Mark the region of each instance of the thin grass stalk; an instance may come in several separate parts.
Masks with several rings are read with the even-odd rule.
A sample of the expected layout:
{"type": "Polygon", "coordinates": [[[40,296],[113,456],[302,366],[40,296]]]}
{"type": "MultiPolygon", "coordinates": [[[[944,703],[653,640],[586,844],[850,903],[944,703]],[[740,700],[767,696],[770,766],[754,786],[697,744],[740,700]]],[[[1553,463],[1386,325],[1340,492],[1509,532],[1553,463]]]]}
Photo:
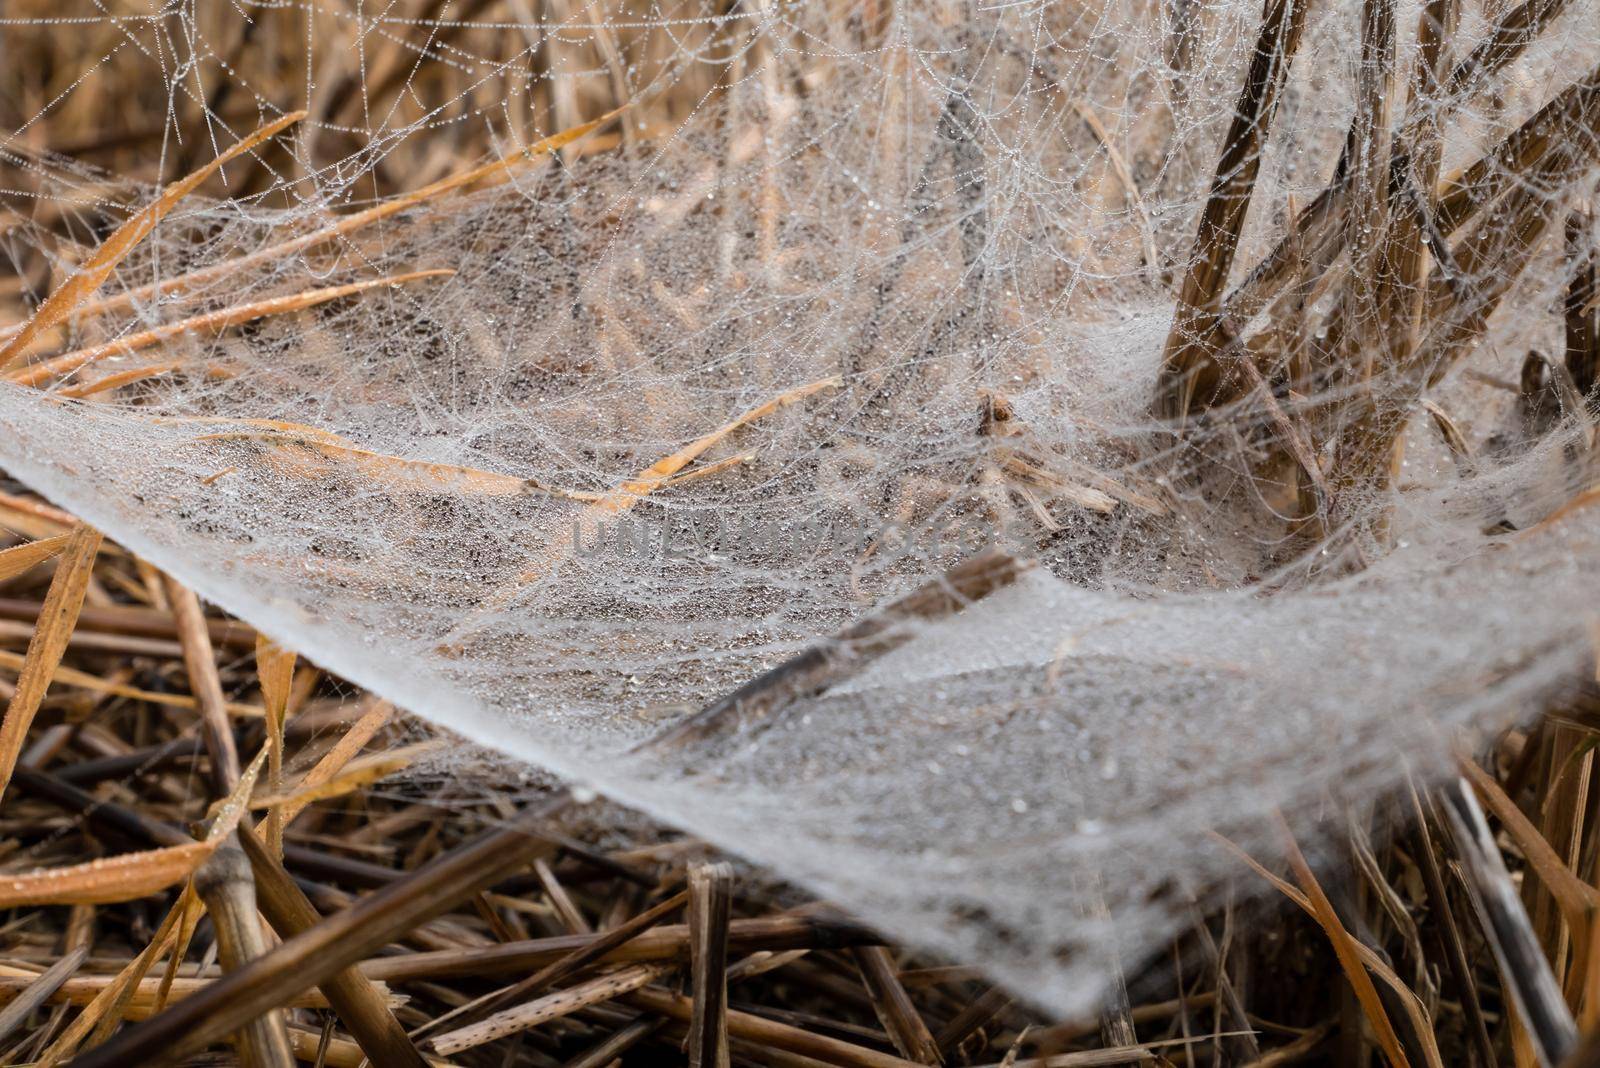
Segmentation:
{"type": "Polygon", "coordinates": [[[1464,780],[1445,792],[1443,807],[1489,942],[1520,1019],[1527,1024],[1527,1032],[1542,1065],[1560,1063],[1576,1044],[1576,1027],[1562,997],[1560,988],[1539,946],[1486,821],[1464,780]]]}
{"type": "MultiPolygon", "coordinates": [[[[215,852],[196,873],[195,886],[211,918],[216,935],[219,958],[226,972],[233,973],[266,953],[266,943],[257,914],[257,896],[250,864],[234,837],[215,852]]],[[[281,1008],[273,1008],[244,1023],[233,1038],[244,1068],[292,1068],[295,1059],[281,1008]]]]}
{"type": "Polygon", "coordinates": [[[166,593],[172,607],[190,686],[200,711],[201,735],[210,758],[211,788],[218,797],[230,793],[240,780],[240,764],[216,663],[215,653],[198,598],[194,592],[168,576],[166,583],[166,593]]]}
{"type": "Polygon", "coordinates": [[[1354,369],[1361,382],[1369,381],[1379,361],[1379,353],[1389,347],[1389,336],[1383,325],[1380,303],[1388,276],[1390,135],[1395,37],[1394,0],[1364,0],[1357,86],[1357,110],[1351,126],[1349,144],[1351,207],[1345,219],[1348,234],[1344,241],[1351,261],[1350,284],[1346,289],[1343,313],[1354,327],[1345,332],[1346,358],[1341,362],[1354,369]]]}
{"type": "Polygon", "coordinates": [[[850,951],[873,1001],[875,1012],[899,1052],[909,1060],[926,1065],[941,1065],[943,1061],[938,1045],[901,981],[892,953],[884,947],[859,947],[850,951]]]}
{"type": "MultiPolygon", "coordinates": [[[[1586,138],[1575,138],[1545,154],[1520,185],[1504,194],[1476,229],[1451,250],[1451,264],[1429,283],[1424,315],[1432,324],[1412,360],[1389,375],[1381,390],[1361,403],[1365,409],[1349,419],[1338,444],[1338,453],[1332,475],[1338,507],[1349,513],[1382,472],[1421,392],[1436,384],[1481,337],[1490,316],[1533,260],[1534,250],[1564,213],[1561,206],[1572,183],[1590,168],[1597,143],[1586,138]]],[[[1584,124],[1600,121],[1600,101],[1595,101],[1585,113],[1584,124]]]]}
{"type": "Polygon", "coordinates": [[[1182,421],[1198,396],[1208,404],[1220,373],[1215,358],[1221,301],[1259,169],[1261,154],[1277,101],[1300,41],[1310,0],[1268,0],[1253,57],[1197,230],[1193,255],[1183,283],[1173,326],[1166,341],[1155,409],[1165,418],[1182,421]]]}
{"type": "MultiPolygon", "coordinates": [[[[395,1068],[424,1068],[426,1061],[413,1045],[371,981],[354,968],[344,968],[318,984],[329,1003],[373,1065],[395,1068]]],[[[261,911],[282,939],[292,938],[315,927],[321,918],[309,900],[282,868],[268,843],[264,843],[249,826],[241,825],[238,832],[240,844],[252,867],[261,911]]]]}
{"type": "MultiPolygon", "coordinates": [[[[1328,186],[1301,213],[1286,236],[1252,268],[1225,301],[1223,320],[1237,330],[1263,307],[1288,279],[1293,262],[1290,245],[1291,235],[1303,244],[1303,255],[1316,259],[1326,244],[1339,242],[1338,221],[1343,218],[1349,193],[1348,157],[1342,157],[1328,186]]],[[[1565,6],[1567,0],[1529,0],[1500,19],[1483,46],[1457,66],[1428,120],[1442,128],[1467,101],[1467,90],[1496,74],[1514,61],[1565,6]]],[[[1398,169],[1409,159],[1413,143],[1413,129],[1401,133],[1394,157],[1398,169]]],[[[1403,169],[1391,179],[1391,193],[1400,189],[1403,169]]]]}
{"type": "Polygon", "coordinates": [[[1595,237],[1595,218],[1591,207],[1586,206],[1573,211],[1568,218],[1565,229],[1565,254],[1570,277],[1563,303],[1565,342],[1565,363],[1577,390],[1591,410],[1600,404],[1595,387],[1600,381],[1600,310],[1593,305],[1600,292],[1600,273],[1597,269],[1597,258],[1600,254],[1595,237]]]}
{"type": "Polygon", "coordinates": [[[1476,213],[1525,180],[1524,176],[1540,163],[1552,149],[1561,149],[1573,140],[1591,141],[1600,135],[1595,126],[1600,93],[1600,66],[1583,78],[1564,89],[1488,153],[1463,170],[1445,180],[1438,194],[1435,222],[1441,233],[1448,237],[1476,213]]]}
{"type": "Polygon", "coordinates": [[[1432,195],[1437,185],[1442,153],[1442,130],[1438,119],[1442,109],[1443,81],[1450,59],[1448,44],[1459,21],[1460,0],[1427,0],[1419,17],[1417,32],[1418,51],[1411,81],[1409,187],[1420,196],[1398,198],[1394,210],[1387,261],[1390,274],[1385,287],[1383,323],[1387,334],[1400,349],[1396,362],[1404,363],[1420,342],[1424,292],[1422,282],[1426,272],[1427,214],[1435,214],[1432,195]]]}
{"type": "Polygon", "coordinates": [[[107,279],[118,264],[155,229],[160,222],[177,204],[229,161],[263,143],[304,116],[304,112],[296,112],[266,124],[222,153],[212,162],[162,190],[154,202],[138,212],[109,236],[95,251],[84,265],[51,294],[9,340],[0,345],[0,374],[9,371],[24,359],[28,345],[43,332],[63,321],[107,279]]]}
{"type": "MultiPolygon", "coordinates": [[[[503,158],[458,172],[418,189],[341,218],[310,233],[291,238],[249,254],[146,285],[76,308],[77,315],[102,315],[128,309],[141,302],[189,292],[289,258],[322,247],[346,235],[434,199],[481,182],[503,180],[523,164],[542,157],[598,129],[625,110],[625,106],[572,129],[561,131],[503,158]]],[[[13,332],[0,328],[0,338],[13,337],[7,348],[19,347],[13,332]]]]}
{"type": "Polygon", "coordinates": [[[483,996],[438,1017],[416,1030],[412,1037],[420,1038],[437,1031],[449,1023],[458,1028],[518,1001],[529,999],[562,981],[648,930],[687,902],[689,893],[685,889],[623,923],[606,931],[514,985],[483,996]]]}
{"type": "Polygon", "coordinates": [[[508,824],[370,894],[353,907],[329,917],[157,1016],[137,1025],[81,1058],[75,1068],[115,1068],[134,1063],[154,1068],[174,1064],[279,1005],[289,997],[323,981],[410,930],[556,847],[536,831],[571,802],[564,793],[529,809],[508,824]]]}
{"type": "Polygon", "coordinates": [[[1430,828],[1431,819],[1414,787],[1408,791],[1411,803],[1416,853],[1427,890],[1430,909],[1440,917],[1441,940],[1444,947],[1447,968],[1457,988],[1457,994],[1467,1020],[1469,1034],[1480,1063],[1486,1068],[1497,1063],[1493,1044],[1461,930],[1452,907],[1430,828]]]}
{"type": "Polygon", "coordinates": [[[15,689],[0,725],[0,797],[11,779],[28,732],[67,646],[68,640],[77,622],[89,584],[94,560],[101,544],[101,535],[90,527],[80,525],[73,530],[61,552],[62,557],[42,606],[15,689]]]}
{"type": "Polygon", "coordinates": [[[99,362],[157,346],[184,335],[198,333],[219,333],[227,328],[301,310],[383,286],[396,286],[412,280],[452,275],[450,270],[426,270],[303,292],[234,306],[160,326],[108,342],[67,353],[16,369],[10,373],[10,379],[20,385],[41,386],[53,378],[73,373],[99,362]]]}
{"type": "Polygon", "coordinates": [[[1453,99],[1462,98],[1510,64],[1556,19],[1566,10],[1569,0],[1527,0],[1505,15],[1486,39],[1456,66],[1446,86],[1446,94],[1453,99]]]}

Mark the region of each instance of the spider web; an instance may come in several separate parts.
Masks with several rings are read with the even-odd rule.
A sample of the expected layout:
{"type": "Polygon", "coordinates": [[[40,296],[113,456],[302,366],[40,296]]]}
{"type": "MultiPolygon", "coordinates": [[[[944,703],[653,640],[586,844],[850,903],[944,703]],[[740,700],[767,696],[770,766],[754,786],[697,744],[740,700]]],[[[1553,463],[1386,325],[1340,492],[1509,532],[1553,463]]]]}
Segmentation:
{"type": "Polygon", "coordinates": [[[6,53],[52,60],[5,122],[6,250],[20,279],[69,277],[109,228],[154,194],[53,150],[45,135],[106,104],[97,91],[131,68],[146,80],[127,101],[168,181],[296,107],[311,113],[282,139],[227,165],[225,199],[186,199],[0,393],[3,467],[292,649],[429,719],[697,833],[835,899],[898,937],[975,962],[1052,1010],[1081,1011],[1241,878],[1212,832],[1274,857],[1280,812],[1310,848],[1326,840],[1329,801],[1368,807],[1414,776],[1445,774],[1461,730],[1495,730],[1566,692],[1588,663],[1599,554],[1587,496],[1596,482],[1579,286],[1589,264],[1600,13],[1584,4],[1465,5],[1432,58],[1421,44],[1453,3],[1088,3],[384,4],[352,3],[19,6],[0,23],[6,53]],[[687,714],[990,546],[1032,562],[1023,578],[773,714],[668,750],[638,747],[687,714]],[[322,230],[484,159],[505,156],[628,103],[586,139],[334,235],[322,230]],[[1277,86],[1236,166],[1217,161],[1248,112],[1252,61],[1277,86]],[[1219,239],[1213,214],[1243,197],[1244,223],[1219,239]],[[1515,135],[1549,129],[1542,156],[1515,135]],[[285,297],[294,311],[239,313],[285,297]]]}

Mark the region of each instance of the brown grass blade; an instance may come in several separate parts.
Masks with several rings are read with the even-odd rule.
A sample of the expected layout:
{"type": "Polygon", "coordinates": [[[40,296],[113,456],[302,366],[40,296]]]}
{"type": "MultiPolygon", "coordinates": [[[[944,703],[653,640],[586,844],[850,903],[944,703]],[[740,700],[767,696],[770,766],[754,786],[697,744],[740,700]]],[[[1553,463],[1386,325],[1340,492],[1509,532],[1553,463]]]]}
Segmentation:
{"type": "Polygon", "coordinates": [[[152,1068],[173,1064],[286,1001],[289,997],[320,983],[462,900],[527,865],[534,857],[554,852],[555,846],[535,831],[572,801],[564,793],[520,813],[513,821],[373,892],[348,909],[328,917],[156,1017],[126,1031],[80,1059],[77,1068],[116,1068],[135,1063],[152,1068]]]}
{"type": "Polygon", "coordinates": [[[727,995],[728,928],[732,896],[733,872],[730,865],[720,863],[693,865],[688,872],[691,978],[693,1005],[689,1035],[689,1068],[728,1068],[727,995]]]}
{"type": "MultiPolygon", "coordinates": [[[[1379,955],[1364,944],[1350,937],[1349,948],[1353,948],[1363,965],[1397,995],[1405,1008],[1420,1042],[1429,1068],[1444,1068],[1432,1025],[1425,1007],[1417,996],[1379,955]]],[[[1227,838],[1213,832],[1209,836],[1310,916],[1321,924],[1311,900],[1304,892],[1269,871],[1241,848],[1227,838]]]]}
{"type": "Polygon", "coordinates": [[[937,1043],[903,985],[892,954],[885,946],[855,947],[850,951],[872,998],[875,1012],[900,1054],[913,1062],[926,1065],[940,1065],[944,1061],[937,1043]]]}
{"type": "Polygon", "coordinates": [[[1572,930],[1574,940],[1587,940],[1592,917],[1600,906],[1600,891],[1576,875],[1561,860],[1554,848],[1493,778],[1473,761],[1465,759],[1457,762],[1474,790],[1516,843],[1531,867],[1552,895],[1572,930]]]}
{"type": "MultiPolygon", "coordinates": [[[[257,672],[260,685],[267,724],[268,768],[268,790],[275,795],[283,790],[282,773],[285,729],[289,699],[293,682],[295,655],[293,651],[280,648],[264,635],[258,635],[256,651],[257,672]]],[[[283,812],[275,808],[267,815],[266,844],[275,857],[282,857],[283,812]]]]}
{"type": "Polygon", "coordinates": [[[265,757],[264,750],[241,779],[239,788],[220,804],[206,839],[190,843],[94,860],[79,865],[6,875],[0,882],[0,908],[69,904],[109,904],[149,896],[190,877],[215,850],[244,814],[249,791],[265,757]]]}
{"type": "Polygon", "coordinates": [[[70,534],[40,613],[13,695],[0,726],[0,797],[9,781],[30,726],[65,650],[87,591],[94,561],[102,540],[99,532],[80,524],[70,534]]]}
{"type": "Polygon", "coordinates": [[[1196,234],[1192,261],[1185,276],[1174,321],[1166,342],[1156,404],[1158,414],[1179,421],[1187,415],[1196,396],[1205,393],[1219,373],[1214,364],[1219,307],[1253,191],[1268,128],[1289,67],[1298,48],[1309,2],[1305,0],[1271,0],[1264,14],[1252,61],[1219,158],[1211,189],[1196,234]]]}
{"type": "Polygon", "coordinates": [[[454,270],[430,269],[313,290],[234,306],[157,327],[101,344],[67,353],[11,372],[10,379],[20,385],[40,386],[52,379],[74,372],[103,360],[153,347],[180,336],[204,331],[219,332],[227,328],[277,315],[283,315],[383,286],[395,287],[414,280],[454,275],[454,270]]]}
{"type": "MultiPolygon", "coordinates": [[[[1338,223],[1343,218],[1350,191],[1348,168],[1341,167],[1328,187],[1306,207],[1294,221],[1287,236],[1280,240],[1269,254],[1256,264],[1225,302],[1224,318],[1236,324],[1254,314],[1288,278],[1295,259],[1293,245],[1301,240],[1310,259],[1320,260],[1327,244],[1340,242],[1344,234],[1338,223]]],[[[1529,0],[1500,20],[1489,40],[1501,42],[1495,47],[1484,49],[1459,65],[1437,103],[1425,111],[1428,123],[1443,124],[1466,102],[1468,89],[1480,79],[1493,75],[1516,58],[1558,12],[1568,0],[1529,0]]],[[[1397,162],[1412,153],[1418,135],[1414,128],[1400,134],[1397,162]]],[[[1391,191],[1396,186],[1391,173],[1391,191]]]]}
{"type": "Polygon", "coordinates": [[[419,189],[342,218],[328,226],[241,257],[135,289],[79,308],[80,314],[102,314],[122,310],[157,297],[194,290],[199,287],[319,247],[356,230],[456,190],[478,183],[507,177],[517,166],[554,152],[601,127],[627,109],[625,105],[594,120],[557,133],[504,158],[451,175],[419,189]]]}
{"type": "Polygon", "coordinates": [[[418,757],[441,748],[444,742],[438,739],[383,752],[354,762],[325,781],[309,786],[305,786],[289,795],[271,795],[255,800],[251,807],[278,811],[291,807],[297,812],[309,804],[349,794],[377,782],[410,766],[418,757]]]}
{"type": "MultiPolygon", "coordinates": [[[[174,708],[195,709],[199,705],[192,696],[153,691],[118,683],[62,665],[56,667],[51,676],[51,681],[69,686],[174,708]]],[[[261,718],[264,712],[260,707],[229,702],[224,706],[230,715],[252,718],[261,718]]],[[[0,667],[19,671],[27,661],[25,656],[0,649],[0,667]]]]}
{"type": "Polygon", "coordinates": [[[638,745],[635,751],[662,751],[697,743],[715,735],[768,718],[794,701],[844,679],[878,657],[910,639],[914,621],[944,618],[1014,582],[1033,565],[996,550],[971,558],[851,626],[811,646],[638,745]]]}
{"type": "MultiPolygon", "coordinates": [[[[373,1064],[389,1068],[421,1068],[426,1063],[392,1013],[380,987],[352,968],[345,968],[319,984],[323,995],[373,1064]]],[[[281,938],[288,939],[316,926],[321,918],[310,901],[248,825],[241,824],[237,831],[239,841],[252,866],[260,910],[281,938]]]]}
{"type": "MultiPolygon", "coordinates": [[[[296,796],[312,791],[329,782],[354,758],[389,720],[394,712],[394,706],[386,701],[378,701],[358,719],[330,750],[303,776],[296,790],[296,796]]],[[[283,806],[283,824],[286,828],[304,808],[305,803],[292,799],[283,806]]]]}
{"type": "Polygon", "coordinates": [[[1429,900],[1427,907],[1441,918],[1441,940],[1444,945],[1447,966],[1454,981],[1480,1063],[1486,1065],[1494,1064],[1493,1044],[1461,930],[1456,920],[1430,829],[1431,820],[1413,784],[1408,791],[1414,816],[1415,856],[1419,861],[1429,900]]]}
{"type": "Polygon", "coordinates": [[[1311,914],[1326,933],[1388,1060],[1397,1068],[1405,1068],[1409,1063],[1357,948],[1358,944],[1345,928],[1309,866],[1285,823],[1282,828],[1290,864],[1311,908],[1311,914]]]}
{"type": "Polygon", "coordinates": [[[187,902],[187,907],[180,916],[175,943],[164,973],[157,987],[150,1009],[151,1013],[162,1011],[166,1006],[173,991],[179,968],[186,957],[196,929],[205,909],[191,884],[186,886],[180,902],[187,902]]]}
{"type": "Polygon", "coordinates": [[[1567,145],[1574,137],[1591,136],[1600,116],[1600,67],[1564,89],[1485,155],[1443,181],[1436,194],[1435,223],[1446,237],[1454,233],[1466,220],[1514,186],[1555,147],[1567,145]]]}
{"type": "Polygon", "coordinates": [[[22,574],[38,564],[55,556],[65,548],[69,539],[68,534],[29,542],[0,551],[0,581],[8,580],[22,574]]]}
{"type": "Polygon", "coordinates": [[[302,118],[307,113],[300,111],[289,114],[263,126],[222,153],[208,164],[165,188],[154,202],[134,215],[108,237],[82,267],[51,294],[12,338],[0,347],[0,372],[8,371],[23,359],[26,347],[43,331],[60,323],[106,280],[119,262],[140,243],[179,202],[228,162],[262,143],[302,118]]]}
{"type": "Polygon", "coordinates": [[[1454,69],[1447,86],[1447,95],[1459,98],[1507,66],[1552,22],[1562,14],[1570,0],[1526,0],[1522,4],[1506,13],[1485,40],[1454,69]]]}
{"type": "Polygon", "coordinates": [[[1357,106],[1346,151],[1351,190],[1347,250],[1352,268],[1344,295],[1344,318],[1351,325],[1344,335],[1351,363],[1365,366],[1364,377],[1372,377],[1377,352],[1392,341],[1379,325],[1379,310],[1384,276],[1387,272],[1386,247],[1389,236],[1390,112],[1392,108],[1395,25],[1394,0],[1364,0],[1362,6],[1361,53],[1356,83],[1357,106]]]}
{"type": "Polygon", "coordinates": [[[420,1037],[438,1030],[445,1024],[470,1022],[484,1014],[494,1012],[521,999],[528,998],[563,980],[644,932],[688,901],[688,891],[681,891],[614,928],[601,933],[569,953],[546,965],[527,978],[513,985],[483,996],[434,1019],[416,1030],[413,1035],[420,1037]]]}
{"type": "Polygon", "coordinates": [[[8,875],[0,886],[0,908],[71,904],[108,904],[146,897],[185,880],[212,852],[215,846],[198,841],[191,844],[116,856],[67,867],[8,875]]]}
{"type": "Polygon", "coordinates": [[[450,1056],[571,1014],[581,1008],[610,1001],[624,994],[638,990],[666,972],[667,966],[644,964],[630,966],[501,1012],[482,1021],[435,1037],[426,1044],[429,1050],[442,1056],[450,1056]]]}
{"type": "Polygon", "coordinates": [[[60,958],[44,972],[29,981],[25,987],[0,1012],[0,1040],[5,1039],[39,1007],[44,1004],[66,983],[82,964],[88,953],[88,945],[80,945],[60,958]]]}
{"type": "Polygon", "coordinates": [[[170,910],[144,950],[124,967],[114,980],[98,993],[60,1037],[47,1048],[38,1060],[38,1068],[49,1068],[75,1052],[102,1019],[111,1014],[120,1019],[124,1007],[151,967],[174,941],[178,919],[188,907],[190,892],[187,888],[170,910]]]}
{"type": "Polygon", "coordinates": [[[1440,800],[1485,939],[1494,954],[1513,1023],[1513,1047],[1522,1049],[1517,1059],[1548,1064],[1559,1061],[1576,1042],[1577,1029],[1554,974],[1482,810],[1465,778],[1441,791],[1440,800]]]}
{"type": "Polygon", "coordinates": [[[200,733],[208,755],[211,784],[214,795],[227,795],[234,791],[240,776],[238,753],[229,721],[213,645],[202,608],[196,593],[167,574],[164,587],[177,628],[186,674],[200,714],[200,733]]]}
{"type": "Polygon", "coordinates": [[[60,396],[78,399],[110,391],[145,380],[174,372],[185,366],[183,361],[174,360],[129,369],[76,385],[63,388],[58,391],[60,396]]]}
{"type": "MultiPolygon", "coordinates": [[[[854,1068],[915,1068],[914,1063],[902,1058],[743,1012],[729,1011],[728,1030],[732,1038],[752,1041],[833,1065],[848,1065],[854,1068]]],[[[652,987],[647,987],[627,996],[630,1002],[651,1012],[662,1014],[686,1024],[692,1019],[693,1009],[692,999],[652,987]]]]}
{"type": "MultiPolygon", "coordinates": [[[[215,933],[218,960],[226,973],[233,974],[267,952],[267,940],[258,911],[253,871],[236,835],[231,834],[195,873],[192,884],[204,903],[215,933]]],[[[283,1007],[276,1006],[240,1026],[230,1037],[241,1062],[248,1068],[295,1068],[283,1007]]]]}
{"type": "MultiPolygon", "coordinates": [[[[116,979],[115,975],[90,973],[67,980],[49,999],[48,1003],[85,1006],[116,979]]],[[[147,977],[138,984],[128,1005],[130,1016],[145,1017],[158,1010],[157,1004],[161,991],[161,980],[147,977]]],[[[24,976],[21,969],[3,968],[0,972],[0,999],[11,999],[39,977],[31,972],[24,976]]],[[[170,989],[171,1000],[180,1000],[200,990],[212,980],[208,977],[187,976],[174,979],[170,989]]],[[[309,992],[291,1000],[286,1007],[324,1009],[329,1007],[329,1001],[317,992],[309,992]]],[[[167,957],[169,964],[178,953],[181,939],[174,942],[173,953],[167,957]]],[[[198,899],[193,899],[190,904],[198,908],[198,899]]]]}

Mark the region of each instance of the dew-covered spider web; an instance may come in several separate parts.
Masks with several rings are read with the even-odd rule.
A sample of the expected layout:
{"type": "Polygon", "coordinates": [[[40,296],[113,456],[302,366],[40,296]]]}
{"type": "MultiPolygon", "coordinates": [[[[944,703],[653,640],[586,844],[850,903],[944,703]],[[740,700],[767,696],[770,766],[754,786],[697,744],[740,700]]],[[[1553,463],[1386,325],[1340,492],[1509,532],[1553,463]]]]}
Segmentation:
{"type": "Polygon", "coordinates": [[[1593,194],[1600,115],[1600,7],[1557,0],[1070,0],[1066,1],[330,2],[12,4],[0,24],[7,61],[51,70],[7,74],[3,247],[30,303],[72,277],[111,230],[158,194],[40,138],[61,117],[122,108],[166,183],[297,108],[310,113],[175,206],[69,319],[29,340],[0,386],[0,466],[292,649],[431,720],[687,829],[824,895],[899,938],[976,963],[1049,1009],[1082,1010],[1247,874],[1210,831],[1268,859],[1280,848],[1279,812],[1311,848],[1325,815],[1451,768],[1453,744],[1535,713],[1589,671],[1597,582],[1593,194]],[[957,614],[897,624],[910,640],[836,663],[824,682],[665,747],[647,743],[698,709],[988,549],[1032,565],[957,614]],[[371,209],[626,105],[585,137],[391,211],[371,209]],[[111,101],[100,90],[128,66],[146,72],[146,94],[111,101]]]}

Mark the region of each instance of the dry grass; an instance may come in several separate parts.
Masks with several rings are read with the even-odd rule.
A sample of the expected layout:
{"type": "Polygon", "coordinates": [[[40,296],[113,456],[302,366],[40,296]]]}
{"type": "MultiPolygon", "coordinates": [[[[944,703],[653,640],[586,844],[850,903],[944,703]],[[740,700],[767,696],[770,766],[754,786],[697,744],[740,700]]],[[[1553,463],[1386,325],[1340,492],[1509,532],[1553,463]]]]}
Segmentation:
{"type": "MultiPolygon", "coordinates": [[[[1483,748],[1459,784],[1368,815],[1342,835],[1349,863],[1315,874],[1291,841],[1288,874],[1240,861],[1294,908],[1207,915],[1092,1021],[1044,1020],[961,965],[922,959],[820,905],[727,866],[704,844],[640,824],[625,842],[560,789],[534,790],[491,764],[469,786],[408,772],[426,728],[203,609],[193,593],[16,486],[0,500],[0,577],[7,619],[28,623],[0,633],[0,691],[9,703],[0,728],[0,909],[7,910],[0,976],[0,1062],[100,1066],[177,1063],[594,1066],[674,1063],[803,1066],[1202,1064],[1589,1064],[1600,1024],[1600,814],[1592,785],[1600,696],[1595,685],[1483,748]]],[[[1233,263],[1275,104],[1300,41],[1306,4],[1275,0],[1268,9],[1182,287],[1156,406],[1176,425],[1236,417],[1240,403],[1270,408],[1275,465],[1295,466],[1302,525],[1324,532],[1342,505],[1387,478],[1401,411],[1477,337],[1508,289],[1490,266],[1520,260],[1558,230],[1575,265],[1564,370],[1587,396],[1597,375],[1593,252],[1568,206],[1545,195],[1586,170],[1600,122],[1600,71],[1564,90],[1482,161],[1439,180],[1438,129],[1482,79],[1505,67],[1561,12],[1561,0],[1527,0],[1451,70],[1439,45],[1458,21],[1456,0],[1425,4],[1411,91],[1436,107],[1390,137],[1396,26],[1388,0],[1368,2],[1361,48],[1378,76],[1362,87],[1343,166],[1270,255],[1239,273],[1233,263]],[[1285,315],[1305,311],[1298,289],[1345,257],[1321,350],[1286,345],[1285,315]],[[1335,412],[1282,402],[1327,393],[1356,398],[1335,412]],[[1387,392],[1342,389],[1380,372],[1387,392]]],[[[492,146],[477,136],[391,155],[372,175],[379,204],[257,254],[103,301],[93,291],[166,212],[246,151],[294,123],[292,114],[214,158],[197,134],[164,157],[140,86],[103,116],[67,109],[33,136],[134,178],[168,182],[160,199],[112,231],[61,285],[18,284],[46,297],[4,334],[0,366],[27,385],[191,331],[216,331],[437,271],[343,285],[186,318],[99,348],[55,352],[55,328],[71,314],[106,314],[317,246],[455,190],[498,180],[535,154],[612,149],[696,97],[697,83],[643,105],[637,122],[605,132],[622,101],[615,93],[546,81],[533,91],[489,84],[538,130],[563,130],[502,161],[472,167],[492,146]]],[[[768,714],[898,641],[896,621],[954,610],[946,587],[911,597],[715,703],[658,744],[768,714]]],[[[488,492],[526,492],[483,473],[365,453],[310,427],[219,425],[308,456],[488,492]]],[[[269,11],[249,30],[218,22],[238,82],[305,79],[296,23],[269,11]]],[[[628,509],[733,430],[829,382],[776,397],[590,504],[606,513],[628,509]]],[[[367,55],[366,105],[407,108],[407,47],[396,44],[367,55]]],[[[315,72],[346,91],[322,94],[317,116],[329,130],[360,124],[350,68],[315,72]]],[[[984,560],[950,578],[971,599],[1013,581],[1015,562],[984,560]]],[[[1053,486],[1097,511],[1139,496],[1114,484],[1053,486]]],[[[1080,106],[1141,216],[1138,184],[1091,110],[1080,106]]],[[[614,72],[626,43],[596,33],[585,58],[614,72]]],[[[47,87],[11,68],[5,97],[36,102],[47,87]]],[[[1428,408],[1461,464],[1473,459],[1448,413],[1428,408]]],[[[94,384],[107,391],[171,369],[159,360],[94,384]]],[[[275,157],[264,153],[228,190],[261,189],[275,157]]],[[[1050,474],[998,446],[1008,470],[1037,481],[1050,474]]],[[[430,48],[485,31],[445,23],[430,48]]],[[[231,79],[220,79],[207,107],[228,115],[231,79]]],[[[14,48],[59,49],[49,36],[14,48]]]]}

